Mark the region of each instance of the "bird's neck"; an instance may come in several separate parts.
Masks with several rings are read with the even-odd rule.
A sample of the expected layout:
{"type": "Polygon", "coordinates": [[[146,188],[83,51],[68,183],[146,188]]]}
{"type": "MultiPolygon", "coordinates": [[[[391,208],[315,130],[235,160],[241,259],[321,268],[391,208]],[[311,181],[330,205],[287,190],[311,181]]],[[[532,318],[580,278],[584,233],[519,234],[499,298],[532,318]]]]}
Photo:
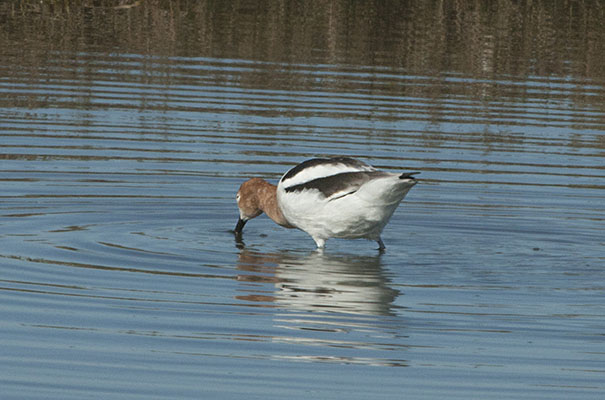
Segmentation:
{"type": "Polygon", "coordinates": [[[260,209],[270,218],[279,225],[289,228],[293,227],[284,217],[278,205],[277,198],[277,186],[263,180],[263,184],[257,192],[259,199],[260,209]]]}

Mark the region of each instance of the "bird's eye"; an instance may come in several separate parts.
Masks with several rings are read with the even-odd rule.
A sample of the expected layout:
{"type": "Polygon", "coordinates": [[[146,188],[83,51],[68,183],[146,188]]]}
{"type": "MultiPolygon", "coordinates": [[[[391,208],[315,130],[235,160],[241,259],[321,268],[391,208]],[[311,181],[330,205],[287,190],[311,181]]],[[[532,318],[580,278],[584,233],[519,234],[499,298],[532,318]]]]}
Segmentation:
{"type": "Polygon", "coordinates": [[[240,195],[238,193],[236,196],[236,200],[238,203],[240,199],[240,195]]]}

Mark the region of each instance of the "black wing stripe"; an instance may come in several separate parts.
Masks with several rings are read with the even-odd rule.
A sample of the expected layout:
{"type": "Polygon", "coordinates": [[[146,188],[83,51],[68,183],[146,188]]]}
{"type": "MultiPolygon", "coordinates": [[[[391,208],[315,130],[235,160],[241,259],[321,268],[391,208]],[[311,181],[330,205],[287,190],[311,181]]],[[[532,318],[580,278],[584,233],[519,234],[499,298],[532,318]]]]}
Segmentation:
{"type": "Polygon", "coordinates": [[[316,190],[323,194],[326,198],[343,191],[342,197],[355,192],[365,183],[376,177],[389,175],[388,174],[380,171],[369,171],[367,172],[346,172],[326,177],[319,178],[300,184],[285,188],[286,193],[299,192],[306,190],[316,190]]]}

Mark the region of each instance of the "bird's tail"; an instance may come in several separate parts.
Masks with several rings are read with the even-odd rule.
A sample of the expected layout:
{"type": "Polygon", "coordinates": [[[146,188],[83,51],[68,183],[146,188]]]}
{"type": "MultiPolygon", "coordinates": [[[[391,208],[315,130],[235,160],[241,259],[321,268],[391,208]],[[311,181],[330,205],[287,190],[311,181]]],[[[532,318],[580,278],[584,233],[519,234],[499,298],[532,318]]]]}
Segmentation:
{"type": "Polygon", "coordinates": [[[407,173],[402,173],[399,177],[399,179],[407,179],[416,180],[416,178],[412,175],[420,174],[420,172],[405,172],[407,173]]]}

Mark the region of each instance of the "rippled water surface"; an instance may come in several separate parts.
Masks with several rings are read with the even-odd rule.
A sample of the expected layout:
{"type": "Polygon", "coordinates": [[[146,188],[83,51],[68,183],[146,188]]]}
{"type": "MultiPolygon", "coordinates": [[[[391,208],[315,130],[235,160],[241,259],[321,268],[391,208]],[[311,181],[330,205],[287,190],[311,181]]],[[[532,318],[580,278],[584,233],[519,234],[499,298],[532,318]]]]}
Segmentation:
{"type": "MultiPolygon", "coordinates": [[[[40,8],[34,3],[10,2],[1,9],[4,24],[0,68],[0,398],[226,398],[366,399],[371,398],[601,398],[605,390],[605,73],[589,66],[596,53],[537,47],[534,52],[503,59],[499,47],[507,31],[476,37],[480,50],[433,46],[424,60],[413,50],[431,30],[419,31],[408,48],[394,46],[401,36],[375,29],[362,43],[354,28],[343,33],[341,23],[361,24],[388,11],[378,5],[375,17],[332,6],[325,42],[315,30],[305,42],[298,10],[283,9],[284,33],[270,23],[270,33],[258,36],[260,10],[206,9],[233,35],[218,31],[209,39],[202,22],[186,18],[199,8],[178,12],[160,2],[86,7],[71,37],[61,30],[78,12],[40,8]],[[314,251],[315,243],[303,232],[282,229],[263,216],[247,223],[242,244],[231,234],[238,215],[234,197],[241,181],[257,175],[274,182],[293,165],[313,156],[349,155],[390,171],[421,171],[419,184],[412,189],[382,234],[388,251],[378,254],[374,242],[330,240],[324,253],[314,251]],[[120,26],[142,35],[139,43],[124,43],[120,26]],[[433,64],[443,50],[452,63],[433,64]],[[161,24],[176,15],[183,19],[175,26],[161,24]],[[477,57],[467,69],[465,50],[477,57]],[[90,32],[86,25],[106,21],[90,32]]],[[[529,32],[525,43],[542,43],[529,32]]],[[[478,23],[491,30],[490,19],[478,23]]]]}

